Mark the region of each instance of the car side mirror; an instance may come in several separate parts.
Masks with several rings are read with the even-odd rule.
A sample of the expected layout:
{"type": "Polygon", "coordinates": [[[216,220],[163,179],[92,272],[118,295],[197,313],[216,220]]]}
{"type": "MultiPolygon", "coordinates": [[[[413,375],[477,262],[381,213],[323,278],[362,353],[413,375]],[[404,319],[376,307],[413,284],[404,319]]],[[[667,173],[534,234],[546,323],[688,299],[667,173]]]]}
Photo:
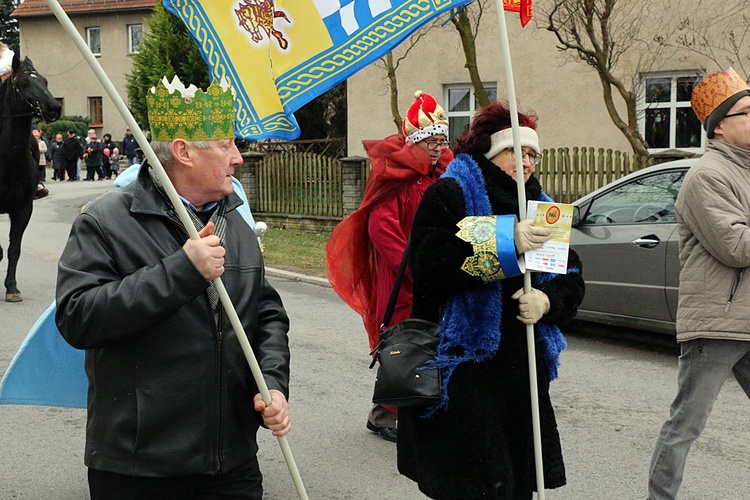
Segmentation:
{"type": "Polygon", "coordinates": [[[577,227],[579,226],[581,222],[581,218],[580,207],[576,206],[573,207],[572,223],[572,227],[577,227]]]}

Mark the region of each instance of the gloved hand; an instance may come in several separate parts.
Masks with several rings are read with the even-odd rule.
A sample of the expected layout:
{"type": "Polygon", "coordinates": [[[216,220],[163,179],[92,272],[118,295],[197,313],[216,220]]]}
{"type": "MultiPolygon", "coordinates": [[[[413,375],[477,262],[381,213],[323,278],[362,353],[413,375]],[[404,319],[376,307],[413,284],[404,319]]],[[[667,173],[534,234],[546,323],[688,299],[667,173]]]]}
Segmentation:
{"type": "Polygon", "coordinates": [[[523,288],[513,294],[512,298],[519,301],[519,309],[520,315],[516,318],[525,324],[530,325],[534,324],[540,320],[542,316],[550,311],[550,304],[549,299],[545,293],[539,290],[532,288],[528,294],[524,294],[523,288]]]}
{"type": "Polygon", "coordinates": [[[549,239],[551,232],[551,227],[538,227],[532,226],[533,219],[527,219],[516,223],[514,230],[514,236],[517,253],[522,254],[530,250],[539,248],[549,239]]]}

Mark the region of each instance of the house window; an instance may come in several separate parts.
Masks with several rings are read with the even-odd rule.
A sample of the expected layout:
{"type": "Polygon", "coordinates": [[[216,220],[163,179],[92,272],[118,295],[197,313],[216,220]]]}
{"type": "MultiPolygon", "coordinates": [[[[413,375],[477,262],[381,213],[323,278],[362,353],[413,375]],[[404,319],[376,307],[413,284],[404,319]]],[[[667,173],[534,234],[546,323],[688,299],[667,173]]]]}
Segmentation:
{"type": "MultiPolygon", "coordinates": [[[[446,111],[449,121],[450,142],[455,146],[455,138],[462,134],[468,128],[475,113],[480,107],[476,99],[473,86],[469,84],[462,84],[460,85],[449,85],[445,87],[443,102],[447,104],[446,111]]],[[[484,87],[488,95],[490,102],[494,102],[497,97],[497,89],[495,85],[485,85],[484,87]]]]}
{"type": "Polygon", "coordinates": [[[101,56],[101,48],[100,27],[90,27],[86,29],[88,45],[92,53],[96,56],[101,56]]]}
{"type": "Polygon", "coordinates": [[[90,121],[89,126],[92,127],[103,127],[102,98],[103,97],[98,96],[98,97],[88,97],[89,109],[89,119],[90,121]]]}
{"type": "Polygon", "coordinates": [[[135,53],[139,53],[141,48],[143,31],[142,30],[142,24],[137,24],[133,25],[128,25],[128,38],[129,42],[128,51],[131,54],[135,53]]]}
{"type": "Polygon", "coordinates": [[[669,149],[675,149],[699,151],[704,147],[705,137],[700,122],[690,106],[690,99],[693,87],[702,79],[696,71],[686,73],[650,74],[642,77],[642,90],[639,96],[639,128],[651,152],[669,149]]]}

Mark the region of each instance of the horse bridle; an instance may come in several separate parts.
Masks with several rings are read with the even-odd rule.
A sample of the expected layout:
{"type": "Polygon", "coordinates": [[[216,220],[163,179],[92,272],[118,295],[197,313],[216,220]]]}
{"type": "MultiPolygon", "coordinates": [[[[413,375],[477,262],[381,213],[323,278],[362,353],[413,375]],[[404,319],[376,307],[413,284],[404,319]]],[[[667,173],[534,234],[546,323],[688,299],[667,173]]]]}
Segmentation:
{"type": "Polygon", "coordinates": [[[4,83],[8,84],[18,97],[29,106],[31,112],[10,115],[6,114],[1,115],[4,118],[11,118],[27,116],[36,116],[43,117],[43,113],[38,99],[33,102],[31,101],[23,95],[16,85],[19,79],[26,76],[34,78],[38,78],[38,73],[35,71],[26,71],[18,74],[13,73],[4,83]]]}

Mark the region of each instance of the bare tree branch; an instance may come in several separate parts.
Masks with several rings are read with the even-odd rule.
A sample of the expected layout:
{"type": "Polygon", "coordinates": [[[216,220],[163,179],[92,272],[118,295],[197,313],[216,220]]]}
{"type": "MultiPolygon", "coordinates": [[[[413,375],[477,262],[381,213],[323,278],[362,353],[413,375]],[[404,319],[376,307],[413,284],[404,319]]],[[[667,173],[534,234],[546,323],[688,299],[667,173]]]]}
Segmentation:
{"type": "Polygon", "coordinates": [[[386,74],[385,78],[388,84],[388,88],[392,117],[394,123],[396,127],[397,133],[401,132],[402,117],[398,105],[398,87],[397,70],[401,63],[405,60],[412,49],[432,30],[440,27],[439,21],[434,21],[421,28],[405,41],[392,51],[379,59],[375,64],[385,70],[386,74]],[[396,51],[400,54],[394,58],[394,51],[396,51]]]}
{"type": "Polygon", "coordinates": [[[544,17],[536,23],[555,35],[559,52],[569,60],[579,61],[591,67],[598,75],[605,107],[613,123],[627,139],[636,154],[648,155],[648,147],[640,133],[638,124],[637,91],[640,76],[644,73],[658,70],[670,60],[670,54],[676,51],[664,41],[676,30],[675,21],[656,14],[648,1],[628,0],[552,0],[547,4],[542,4],[539,8],[544,17]],[[618,105],[621,101],[625,106],[618,105]]]}
{"type": "MultiPolygon", "coordinates": [[[[470,80],[474,89],[474,95],[481,107],[490,103],[488,94],[484,87],[479,71],[476,52],[476,31],[479,25],[479,19],[481,16],[481,7],[472,9],[472,5],[461,9],[456,14],[451,17],[451,22],[459,34],[465,58],[465,66],[469,72],[470,80]],[[474,15],[469,15],[473,9],[474,15]]],[[[481,1],[475,3],[481,6],[481,1]]]]}
{"type": "Polygon", "coordinates": [[[747,47],[750,40],[750,0],[741,0],[733,2],[726,2],[720,10],[714,9],[711,16],[700,16],[697,12],[682,17],[679,22],[676,35],[670,43],[697,55],[702,56],[723,70],[730,65],[746,80],[750,79],[750,52],[747,47]]]}

